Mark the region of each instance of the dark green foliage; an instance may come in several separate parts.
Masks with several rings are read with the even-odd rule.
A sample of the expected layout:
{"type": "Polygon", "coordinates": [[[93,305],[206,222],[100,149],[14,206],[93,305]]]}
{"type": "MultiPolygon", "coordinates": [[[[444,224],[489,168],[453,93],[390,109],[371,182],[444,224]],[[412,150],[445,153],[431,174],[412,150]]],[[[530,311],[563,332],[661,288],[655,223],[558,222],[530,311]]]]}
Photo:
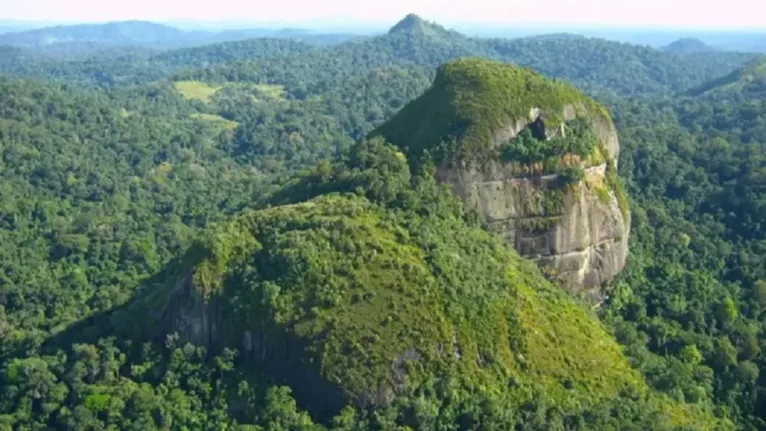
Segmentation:
{"type": "Polygon", "coordinates": [[[766,418],[763,414],[764,387],[758,376],[765,364],[761,353],[763,332],[763,280],[766,273],[766,212],[766,111],[762,102],[766,89],[754,78],[758,62],[706,87],[709,91],[694,98],[640,102],[615,101],[613,107],[623,146],[621,170],[633,199],[632,260],[614,297],[606,310],[607,319],[616,327],[617,334],[655,387],[695,402],[712,402],[747,429],[763,429],[766,418]]]}
{"type": "Polygon", "coordinates": [[[727,73],[755,57],[753,53],[705,53],[686,56],[680,56],[643,46],[638,46],[599,39],[575,37],[548,39],[526,38],[511,41],[495,40],[491,43],[499,58],[511,60],[521,65],[535,69],[547,76],[565,79],[590,92],[601,94],[604,90],[624,96],[639,96],[651,93],[671,93],[685,90],[727,73]]]}
{"type": "Polygon", "coordinates": [[[427,85],[427,78],[416,70],[387,69],[352,81],[338,93],[329,93],[325,102],[295,101],[255,102],[243,87],[217,93],[211,106],[183,99],[169,83],[159,83],[135,89],[103,93],[81,91],[0,77],[0,193],[0,238],[4,245],[0,254],[0,277],[3,314],[0,356],[28,342],[35,345],[47,332],[124,302],[134,287],[186,247],[195,229],[253,202],[276,183],[324,158],[333,156],[353,140],[346,134],[362,134],[427,85]],[[214,121],[192,117],[202,112],[209,115],[219,112],[240,123],[235,131],[221,130],[214,121]],[[336,116],[347,129],[345,134],[328,114],[336,116]],[[378,111],[376,116],[358,117],[363,110],[378,111]]]}
{"type": "Polygon", "coordinates": [[[581,166],[577,165],[570,165],[563,169],[558,173],[558,178],[562,186],[566,186],[580,183],[584,178],[584,170],[581,166]]]}
{"type": "MultiPolygon", "coordinates": [[[[270,429],[321,429],[309,415],[300,411],[289,389],[273,385],[287,381],[300,404],[313,410],[316,418],[336,429],[389,429],[393,426],[427,427],[460,424],[462,429],[499,428],[511,424],[538,430],[557,423],[576,429],[630,421],[668,426],[694,422],[693,412],[648,393],[640,378],[629,367],[617,346],[588,311],[542,278],[533,263],[525,262],[488,233],[466,221],[457,200],[425,173],[413,176],[403,155],[379,140],[360,142],[335,166],[322,165],[287,189],[284,198],[300,203],[247,213],[212,229],[189,252],[190,257],[204,256],[192,274],[196,286],[223,300],[227,308],[218,328],[234,336],[245,328],[275,337],[269,351],[275,361],[238,360],[235,351],[215,347],[215,352],[179,342],[173,333],[164,338],[164,347],[138,343],[139,338],[123,339],[118,347],[108,338],[89,344],[53,339],[50,349],[60,346],[53,356],[8,359],[3,367],[0,419],[15,426],[76,428],[113,426],[121,429],[206,428],[243,423],[270,429]],[[420,358],[408,364],[406,384],[388,406],[340,409],[325,389],[317,393],[319,382],[298,371],[315,362],[322,380],[341,387],[347,397],[391,381],[391,358],[415,348],[420,358]],[[280,357],[285,341],[292,355],[280,357]],[[615,397],[622,395],[619,410],[613,410],[615,397]]],[[[142,316],[143,307],[164,306],[168,301],[146,303],[142,298],[162,287],[148,284],[131,311],[100,320],[98,331],[119,333],[153,332],[161,328],[142,316]]],[[[742,368],[740,375],[752,379],[753,368],[742,368]]],[[[67,335],[83,338],[88,326],[67,335]]],[[[162,281],[172,288],[176,285],[166,272],[162,281]]]]}
{"type": "Polygon", "coordinates": [[[0,342],[0,357],[23,342],[35,343],[45,332],[59,330],[61,326],[122,303],[137,284],[186,247],[194,229],[249,201],[269,185],[215,148],[221,139],[208,125],[195,123],[185,117],[194,109],[158,87],[155,101],[142,100],[142,94],[116,95],[115,102],[102,95],[68,91],[35,83],[0,79],[0,191],[3,197],[0,207],[0,277],[5,335],[0,342]],[[125,104],[133,113],[124,116],[121,97],[131,97],[125,104]]]}
{"type": "Polygon", "coordinates": [[[308,415],[298,410],[287,387],[265,388],[245,382],[233,366],[237,352],[226,350],[215,356],[208,355],[205,349],[188,345],[176,345],[171,336],[163,347],[146,344],[134,346],[119,346],[111,339],[104,339],[95,344],[75,344],[66,354],[62,351],[54,356],[12,360],[0,372],[0,425],[31,429],[48,427],[58,429],[123,429],[146,430],[175,429],[240,429],[238,422],[257,424],[254,429],[295,429],[308,430],[317,429],[308,415]],[[234,394],[238,402],[230,402],[234,394]]]}
{"type": "Polygon", "coordinates": [[[531,68],[547,76],[567,80],[589,91],[634,95],[683,91],[729,72],[756,56],[748,53],[718,53],[681,56],[646,47],[642,47],[604,40],[578,37],[565,37],[550,39],[526,38],[510,40],[502,39],[474,39],[418,19],[415,25],[406,25],[386,35],[347,43],[324,50],[319,50],[303,55],[293,55],[265,61],[249,61],[182,73],[180,79],[197,79],[205,81],[237,81],[277,83],[285,85],[291,93],[299,97],[316,93],[327,83],[337,84],[351,74],[363,74],[375,69],[393,65],[408,66],[413,64],[434,68],[450,60],[476,56],[508,62],[531,68]]]}
{"type": "MultiPolygon", "coordinates": [[[[315,48],[311,43],[297,41],[266,38],[255,39],[215,44],[199,47],[177,49],[161,53],[151,50],[139,50],[128,47],[114,47],[105,51],[103,47],[84,47],[79,44],[76,50],[84,50],[89,54],[81,58],[56,52],[64,58],[53,58],[30,48],[19,48],[0,45],[0,73],[55,80],[82,86],[121,87],[145,84],[168,77],[184,69],[195,67],[206,67],[238,60],[276,57],[294,53],[302,53],[315,48]]],[[[61,52],[62,46],[56,45],[56,50],[61,52]]]]}
{"type": "Polygon", "coordinates": [[[699,95],[711,91],[720,90],[721,95],[725,97],[739,96],[746,95],[744,96],[756,97],[762,94],[764,82],[766,82],[766,56],[760,56],[745,64],[742,68],[737,69],[729,74],[704,83],[698,87],[689,90],[689,95],[699,95]]]}

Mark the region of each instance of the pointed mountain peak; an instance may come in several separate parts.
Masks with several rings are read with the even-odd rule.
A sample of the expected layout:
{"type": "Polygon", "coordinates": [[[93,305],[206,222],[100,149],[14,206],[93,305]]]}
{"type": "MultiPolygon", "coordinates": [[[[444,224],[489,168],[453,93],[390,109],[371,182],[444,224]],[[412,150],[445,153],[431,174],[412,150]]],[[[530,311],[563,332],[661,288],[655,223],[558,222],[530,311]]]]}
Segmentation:
{"type": "Polygon", "coordinates": [[[408,14],[407,16],[390,29],[389,34],[410,33],[428,33],[433,31],[442,32],[446,30],[444,28],[436,24],[427,21],[415,14],[408,14]]]}

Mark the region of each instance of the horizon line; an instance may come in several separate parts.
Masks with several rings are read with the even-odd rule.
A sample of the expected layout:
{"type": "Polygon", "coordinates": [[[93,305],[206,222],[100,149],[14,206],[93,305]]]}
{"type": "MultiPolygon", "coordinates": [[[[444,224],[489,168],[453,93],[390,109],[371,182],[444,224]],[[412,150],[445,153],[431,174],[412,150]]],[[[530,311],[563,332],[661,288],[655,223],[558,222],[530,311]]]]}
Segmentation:
{"type": "MultiPolygon", "coordinates": [[[[177,18],[162,18],[156,19],[134,18],[95,20],[43,20],[8,18],[0,17],[0,24],[14,24],[18,25],[31,24],[47,27],[112,23],[138,21],[169,25],[177,23],[208,25],[235,25],[258,26],[262,28],[283,28],[287,26],[295,28],[295,24],[312,26],[314,30],[318,27],[343,27],[360,29],[374,27],[381,29],[388,29],[400,21],[352,19],[337,17],[333,17],[299,20],[269,20],[265,21],[233,19],[177,18]]],[[[741,32],[766,32],[766,27],[736,27],[702,26],[636,24],[628,26],[597,22],[591,23],[533,22],[461,21],[446,20],[441,21],[425,18],[426,21],[460,31],[458,27],[480,27],[495,30],[501,29],[507,26],[514,26],[506,30],[512,31],[516,29],[524,30],[533,29],[589,30],[626,31],[677,31],[692,32],[696,31],[736,33],[741,32]]]]}

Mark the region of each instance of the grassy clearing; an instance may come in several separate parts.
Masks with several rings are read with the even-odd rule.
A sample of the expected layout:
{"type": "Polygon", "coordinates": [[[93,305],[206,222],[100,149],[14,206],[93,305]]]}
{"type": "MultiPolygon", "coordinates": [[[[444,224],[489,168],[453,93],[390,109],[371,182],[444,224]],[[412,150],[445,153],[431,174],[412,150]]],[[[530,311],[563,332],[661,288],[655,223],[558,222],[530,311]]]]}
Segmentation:
{"type": "Polygon", "coordinates": [[[256,101],[261,101],[284,100],[286,97],[286,88],[282,85],[262,84],[240,83],[229,83],[221,85],[213,85],[199,81],[178,81],[173,84],[177,91],[185,98],[191,100],[199,100],[207,103],[211,102],[216,95],[223,90],[238,92],[244,92],[248,94],[256,101]]]}
{"type": "Polygon", "coordinates": [[[263,98],[274,99],[285,99],[286,90],[284,86],[280,85],[261,84],[251,85],[263,98]]]}
{"type": "Polygon", "coordinates": [[[218,86],[214,87],[206,83],[198,81],[179,81],[174,84],[177,91],[185,98],[193,100],[200,100],[204,102],[209,102],[218,90],[219,91],[222,87],[218,86]]]}

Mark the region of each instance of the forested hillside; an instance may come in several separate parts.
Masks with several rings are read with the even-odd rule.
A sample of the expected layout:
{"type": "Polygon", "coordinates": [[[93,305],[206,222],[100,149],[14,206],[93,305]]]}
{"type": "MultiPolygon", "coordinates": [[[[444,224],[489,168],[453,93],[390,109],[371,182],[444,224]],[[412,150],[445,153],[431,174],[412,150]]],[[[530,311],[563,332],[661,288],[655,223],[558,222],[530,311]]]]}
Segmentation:
{"type": "Polygon", "coordinates": [[[605,312],[617,335],[655,386],[688,400],[711,397],[727,415],[743,418],[743,429],[762,429],[764,425],[764,391],[759,371],[764,365],[761,353],[764,343],[763,311],[766,274],[766,205],[766,112],[763,105],[765,75],[750,73],[761,63],[755,63],[732,75],[750,77],[740,81],[722,80],[707,86],[709,93],[694,97],[682,97],[645,102],[615,101],[613,110],[624,148],[622,173],[635,204],[631,263],[605,312]]]}
{"type": "MultiPolygon", "coordinates": [[[[471,38],[410,15],[385,35],[324,46],[290,38],[260,38],[158,52],[129,48],[63,53],[61,59],[27,48],[0,46],[0,429],[136,429],[347,430],[516,429],[766,429],[765,343],[766,265],[766,67],[758,55],[685,49],[680,53],[570,35],[509,40],[471,38]],[[527,66],[554,80],[570,82],[606,106],[619,134],[619,176],[626,185],[631,218],[630,252],[625,270],[603,290],[608,299],[596,310],[544,279],[546,275],[488,231],[437,179],[428,157],[416,159],[380,139],[364,138],[428,89],[439,65],[459,57],[480,57],[527,66]],[[199,318],[215,318],[220,332],[200,332],[199,318]]],[[[457,117],[450,131],[472,130],[457,117]]],[[[443,109],[463,105],[447,100],[443,109]]]]}

